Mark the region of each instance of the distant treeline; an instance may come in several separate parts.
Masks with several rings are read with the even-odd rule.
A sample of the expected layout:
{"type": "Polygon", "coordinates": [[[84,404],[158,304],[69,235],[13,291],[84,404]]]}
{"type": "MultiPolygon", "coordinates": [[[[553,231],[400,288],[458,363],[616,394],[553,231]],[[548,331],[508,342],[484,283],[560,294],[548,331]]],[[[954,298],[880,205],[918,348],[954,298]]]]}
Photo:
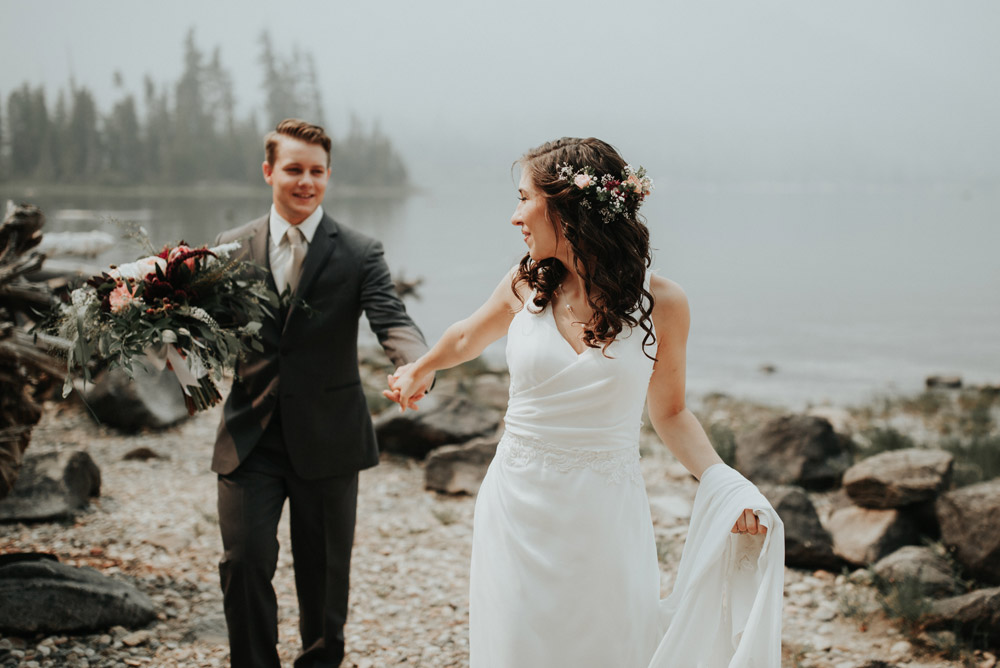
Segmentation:
{"type": "Polygon", "coordinates": [[[0,119],[0,181],[35,181],[80,184],[123,185],[190,185],[200,183],[261,183],[262,136],[282,118],[297,117],[323,124],[334,139],[332,154],[335,183],[357,186],[405,186],[408,172],[400,156],[376,125],[368,131],[355,116],[344,133],[326,124],[313,56],[296,50],[290,57],[276,52],[268,35],[262,35],[259,59],[262,71],[263,119],[255,112],[241,119],[236,113],[232,79],[215,48],[210,58],[197,47],[192,29],[184,40],[183,73],[177,82],[159,88],[147,74],[141,103],[124,88],[121,76],[115,72],[115,85],[123,94],[106,115],[100,112],[91,91],[70,81],[69,90],[60,90],[53,108],[41,87],[26,83],[6,96],[5,112],[0,119]]]}

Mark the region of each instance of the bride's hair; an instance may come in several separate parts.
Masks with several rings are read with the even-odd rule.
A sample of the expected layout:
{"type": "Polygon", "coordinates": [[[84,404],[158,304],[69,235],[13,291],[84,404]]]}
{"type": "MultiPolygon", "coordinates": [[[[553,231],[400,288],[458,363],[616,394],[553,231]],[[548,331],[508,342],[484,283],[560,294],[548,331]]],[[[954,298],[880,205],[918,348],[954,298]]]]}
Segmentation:
{"type": "MultiPolygon", "coordinates": [[[[607,204],[596,202],[565,176],[565,164],[575,171],[591,168],[599,180],[604,174],[620,180],[628,165],[613,146],[596,138],[561,138],[528,151],[516,164],[525,170],[546,200],[546,218],[559,229],[571,248],[578,272],[584,280],[587,301],[594,314],[584,328],[584,342],[589,347],[606,349],[625,328],[639,327],[644,331],[643,350],[657,341],[650,322],[654,299],[644,283],[646,269],[651,263],[648,229],[640,219],[637,210],[642,198],[630,196],[619,209],[610,214],[607,204]]],[[[527,253],[521,260],[512,282],[512,290],[523,301],[516,287],[523,282],[536,291],[532,304],[540,311],[546,307],[567,274],[566,267],[554,257],[535,262],[527,253]]]]}

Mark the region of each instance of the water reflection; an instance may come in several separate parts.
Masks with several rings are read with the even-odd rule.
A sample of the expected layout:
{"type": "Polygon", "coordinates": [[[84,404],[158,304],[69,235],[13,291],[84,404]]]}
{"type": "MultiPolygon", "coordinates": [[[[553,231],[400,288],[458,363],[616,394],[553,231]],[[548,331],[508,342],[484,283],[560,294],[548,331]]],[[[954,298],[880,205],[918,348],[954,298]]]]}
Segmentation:
{"type": "MultiPolygon", "coordinates": [[[[145,228],[155,247],[183,240],[193,245],[209,244],[220,233],[266,214],[270,206],[270,191],[263,187],[258,195],[238,197],[231,196],[207,197],[202,193],[192,196],[136,197],[103,193],[63,195],[33,194],[24,191],[0,192],[1,198],[38,205],[46,215],[45,232],[102,230],[118,237],[123,236],[116,223],[136,223],[145,228]]],[[[402,225],[406,197],[340,198],[329,194],[323,208],[335,219],[345,222],[354,228],[380,238],[397,232],[402,225]]],[[[120,262],[140,251],[131,249],[134,244],[123,239],[121,243],[97,258],[100,263],[120,262]]]]}

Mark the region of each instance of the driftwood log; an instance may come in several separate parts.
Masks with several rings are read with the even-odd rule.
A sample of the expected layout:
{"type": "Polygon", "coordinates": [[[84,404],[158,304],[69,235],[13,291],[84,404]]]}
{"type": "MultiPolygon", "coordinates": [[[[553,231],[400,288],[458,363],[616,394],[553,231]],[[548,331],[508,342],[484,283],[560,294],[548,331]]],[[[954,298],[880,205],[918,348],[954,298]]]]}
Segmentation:
{"type": "Polygon", "coordinates": [[[47,345],[26,333],[24,329],[32,323],[35,312],[47,310],[51,303],[51,291],[46,284],[31,283],[25,274],[38,270],[45,258],[36,248],[42,240],[41,229],[44,223],[44,216],[38,207],[8,203],[6,214],[0,226],[0,499],[6,497],[17,480],[24,452],[30,441],[31,431],[41,416],[41,409],[33,397],[35,386],[47,375],[59,376],[63,372],[60,363],[45,352],[47,345]]]}

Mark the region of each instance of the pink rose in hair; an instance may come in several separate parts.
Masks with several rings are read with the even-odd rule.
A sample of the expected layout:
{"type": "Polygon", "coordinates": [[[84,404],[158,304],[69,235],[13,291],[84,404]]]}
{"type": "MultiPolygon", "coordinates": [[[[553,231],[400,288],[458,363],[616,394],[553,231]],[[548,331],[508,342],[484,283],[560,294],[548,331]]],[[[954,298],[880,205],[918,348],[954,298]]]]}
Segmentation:
{"type": "Polygon", "coordinates": [[[134,292],[129,290],[125,283],[119,283],[115,289],[110,293],[109,298],[111,312],[117,314],[121,312],[129,306],[134,300],[134,292]]]}
{"type": "Polygon", "coordinates": [[[574,178],[574,183],[578,188],[583,189],[588,187],[593,184],[593,179],[590,175],[583,173],[579,173],[574,178]]]}
{"type": "Polygon", "coordinates": [[[634,191],[642,197],[646,194],[642,181],[634,174],[630,174],[628,177],[627,182],[633,186],[634,191]]]}

